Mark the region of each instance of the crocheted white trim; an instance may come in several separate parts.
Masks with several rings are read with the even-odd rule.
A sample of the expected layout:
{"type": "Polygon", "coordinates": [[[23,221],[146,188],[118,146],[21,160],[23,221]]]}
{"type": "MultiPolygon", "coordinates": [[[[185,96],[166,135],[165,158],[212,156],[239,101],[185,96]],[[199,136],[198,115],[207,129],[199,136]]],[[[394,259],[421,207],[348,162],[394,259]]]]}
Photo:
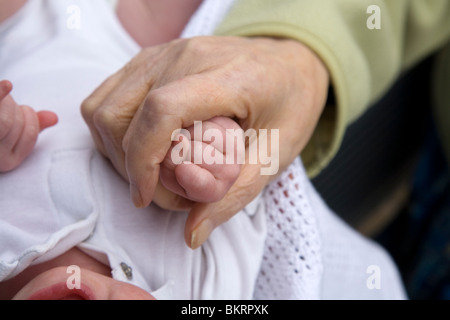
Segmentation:
{"type": "Polygon", "coordinates": [[[181,35],[181,38],[187,38],[197,36],[205,36],[212,35],[218,25],[224,18],[230,9],[234,5],[235,0],[204,0],[198,9],[191,18],[184,29],[181,35]]]}
{"type": "Polygon", "coordinates": [[[321,248],[320,234],[314,213],[311,207],[306,193],[307,177],[299,157],[282,174],[265,189],[263,196],[266,205],[267,215],[267,227],[268,231],[262,263],[261,270],[256,282],[255,293],[255,299],[319,299],[322,273],[321,248]]]}

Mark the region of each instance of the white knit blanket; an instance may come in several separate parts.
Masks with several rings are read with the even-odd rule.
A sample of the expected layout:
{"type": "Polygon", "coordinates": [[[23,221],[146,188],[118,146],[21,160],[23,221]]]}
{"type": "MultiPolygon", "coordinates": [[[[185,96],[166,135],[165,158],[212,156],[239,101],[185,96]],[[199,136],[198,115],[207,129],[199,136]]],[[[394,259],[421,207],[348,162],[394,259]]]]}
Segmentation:
{"type": "MultiPolygon", "coordinates": [[[[268,230],[261,270],[255,285],[254,299],[402,299],[406,297],[397,269],[391,259],[381,247],[357,233],[334,214],[326,205],[317,193],[308,178],[300,159],[298,157],[280,176],[265,189],[263,195],[267,209],[268,230]]],[[[235,0],[205,0],[187,25],[182,35],[184,38],[213,34],[216,27],[225,17],[235,0]]]]}

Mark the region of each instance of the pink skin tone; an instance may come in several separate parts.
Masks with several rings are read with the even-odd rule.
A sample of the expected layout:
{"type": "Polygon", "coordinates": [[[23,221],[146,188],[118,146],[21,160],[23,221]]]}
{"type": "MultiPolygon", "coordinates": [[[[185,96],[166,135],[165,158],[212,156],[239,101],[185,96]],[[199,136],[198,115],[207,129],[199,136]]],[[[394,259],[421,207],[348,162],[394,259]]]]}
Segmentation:
{"type": "MultiPolygon", "coordinates": [[[[104,265],[76,249],[73,249],[50,261],[30,267],[14,278],[4,282],[0,282],[0,299],[36,299],[40,300],[77,299],[121,300],[125,299],[142,300],[151,300],[155,298],[141,289],[129,284],[112,279],[109,267],[104,265]],[[76,265],[81,268],[82,284],[80,289],[68,289],[66,282],[68,277],[67,270],[68,265],[76,265]]],[[[11,96],[12,84],[5,80],[0,82],[0,173],[12,170],[20,165],[32,151],[37,140],[39,132],[56,124],[58,119],[55,113],[48,111],[41,111],[37,112],[27,106],[18,105],[11,96]]],[[[171,161],[170,149],[161,169],[161,181],[168,190],[194,201],[202,201],[206,202],[220,200],[226,193],[239,175],[240,165],[236,163],[219,165],[202,163],[197,165],[189,161],[176,165],[171,161]]],[[[226,129],[239,129],[238,125],[231,118],[217,117],[202,123],[203,132],[208,129],[218,129],[222,134],[224,141],[199,142],[201,152],[208,145],[212,146],[219,155],[225,157],[226,129]]],[[[187,143],[191,148],[199,141],[185,139],[182,143],[187,143]]],[[[190,134],[194,140],[194,126],[187,128],[190,134]]],[[[174,141],[173,148],[179,143],[174,141]]],[[[190,161],[194,161],[194,152],[190,161]]]]}
{"type": "Polygon", "coordinates": [[[7,0],[0,0],[0,22],[1,22],[7,19],[15,13],[25,4],[27,0],[17,0],[13,1],[7,0]]]}
{"type": "Polygon", "coordinates": [[[139,45],[146,47],[163,43],[177,38],[192,15],[203,0],[166,0],[162,1],[154,0],[137,0],[133,1],[119,0],[116,9],[117,15],[123,26],[139,45]]]}
{"type": "MultiPolygon", "coordinates": [[[[0,84],[0,172],[11,171],[20,165],[31,153],[37,141],[38,135],[41,131],[56,124],[58,119],[56,114],[50,111],[41,111],[37,112],[28,106],[18,105],[11,96],[12,84],[4,79],[0,84]]],[[[215,202],[223,198],[239,175],[240,165],[234,162],[230,164],[207,164],[206,160],[199,164],[194,164],[194,152],[191,152],[192,158],[178,165],[174,164],[171,160],[171,149],[168,154],[162,166],[161,175],[161,182],[169,191],[193,201],[206,202],[215,202]]],[[[202,123],[203,130],[214,129],[222,133],[223,141],[202,142],[195,144],[194,126],[187,128],[191,135],[192,141],[187,143],[192,147],[199,145],[203,156],[202,150],[209,145],[225,159],[226,154],[224,148],[226,144],[226,129],[238,129],[239,127],[233,120],[223,117],[217,117],[202,123]]]]}
{"type": "MultiPolygon", "coordinates": [[[[109,267],[104,265],[77,249],[72,249],[62,255],[50,261],[28,268],[14,278],[0,283],[0,299],[36,299],[40,300],[79,299],[120,300],[126,299],[139,300],[151,300],[155,298],[141,289],[129,284],[112,279],[109,267]],[[81,268],[82,282],[80,289],[68,289],[66,282],[68,278],[67,266],[76,265],[81,268]]],[[[34,111],[31,107],[18,105],[11,96],[12,84],[8,81],[0,81],[0,125],[2,129],[0,137],[0,159],[2,164],[1,171],[9,171],[15,168],[31,153],[36,142],[39,132],[57,123],[57,115],[49,111],[34,111]]],[[[193,164],[194,158],[194,152],[192,152],[191,159],[178,165],[173,164],[170,156],[172,147],[162,165],[161,176],[161,181],[168,190],[194,201],[202,201],[206,202],[220,200],[226,193],[239,175],[240,166],[236,161],[232,164],[193,164]]],[[[238,129],[239,127],[233,120],[223,117],[217,117],[202,123],[203,132],[209,129],[215,129],[222,133],[223,141],[210,141],[197,144],[202,152],[208,145],[214,147],[213,151],[223,157],[225,163],[226,129],[238,129]]],[[[190,148],[199,148],[194,146],[198,141],[187,139],[183,135],[181,143],[187,143],[190,148]]],[[[187,129],[193,140],[195,136],[193,125],[187,129]]],[[[174,141],[173,148],[179,143],[174,141]]]]}
{"type": "MultiPolygon", "coordinates": [[[[185,24],[203,0],[168,0],[163,2],[151,0],[139,0],[131,5],[129,1],[119,0],[116,10],[118,17],[124,27],[135,40],[143,47],[166,42],[178,37],[185,24]],[[172,19],[158,19],[167,15],[171,15],[172,19]],[[151,35],[141,30],[153,30],[151,35]]],[[[31,153],[37,141],[38,135],[41,131],[57,123],[57,115],[49,111],[41,111],[37,112],[27,106],[19,106],[13,99],[11,95],[12,85],[8,80],[0,81],[0,172],[6,172],[12,170],[21,164],[31,153]]],[[[239,176],[240,168],[239,164],[213,165],[185,163],[175,166],[167,156],[162,167],[161,182],[166,189],[189,200],[207,203],[221,200],[239,176]]],[[[6,0],[0,0],[0,23],[20,9],[27,2],[24,0],[12,1],[6,0]]],[[[204,127],[219,129],[225,138],[225,129],[239,128],[237,124],[230,119],[217,117],[203,123],[204,127]]],[[[211,142],[212,146],[216,147],[218,142],[211,142]]],[[[217,152],[222,152],[220,146],[217,152]]],[[[187,129],[192,131],[193,127],[187,129]]]]}
{"type": "MultiPolygon", "coordinates": [[[[141,289],[129,284],[111,279],[111,269],[77,249],[72,249],[62,255],[50,261],[28,268],[12,279],[0,283],[0,300],[9,299],[79,299],[120,300],[127,299],[151,300],[155,298],[141,289]],[[81,290],[69,290],[65,284],[70,274],[66,273],[68,265],[78,265],[81,269],[81,290]]],[[[50,111],[36,111],[30,107],[16,103],[11,94],[13,87],[10,81],[4,80],[0,82],[0,173],[10,171],[18,167],[32,152],[41,131],[57,124],[58,118],[56,114],[50,111]]],[[[141,46],[153,45],[171,40],[178,36],[185,23],[201,2],[201,0],[192,0],[188,1],[170,0],[162,7],[152,8],[160,5],[158,1],[141,1],[136,5],[128,6],[129,1],[119,1],[117,11],[119,18],[124,26],[141,46]],[[173,14],[172,6],[184,5],[183,10],[176,10],[178,24],[174,24],[172,18],[169,26],[164,24],[166,19],[142,29],[142,25],[156,19],[146,19],[146,13],[168,10],[173,14]],[[138,30],[159,30],[152,37],[138,30]]],[[[162,166],[160,179],[165,188],[174,193],[193,201],[212,202],[222,199],[239,175],[240,168],[238,164],[216,165],[198,164],[186,162],[176,166],[171,160],[170,150],[162,166]]],[[[226,137],[225,130],[239,128],[235,122],[228,118],[217,117],[203,123],[203,129],[217,129],[226,137]]],[[[0,23],[13,14],[27,1],[23,0],[14,1],[0,0],[0,23]]],[[[213,141],[199,143],[202,151],[209,143],[221,156],[227,156],[222,147],[226,144],[213,141]]],[[[197,142],[184,140],[183,142],[195,147],[197,142]]],[[[193,127],[189,127],[191,138],[194,139],[193,127]]],[[[173,148],[178,143],[174,141],[173,148]]]]}
{"type": "Polygon", "coordinates": [[[213,129],[221,135],[218,137],[210,138],[205,138],[199,141],[195,141],[195,130],[193,125],[186,129],[190,134],[190,138],[183,135],[179,136],[179,141],[174,141],[161,167],[160,176],[161,183],[170,191],[192,201],[203,202],[213,202],[221,200],[225,195],[238,177],[240,172],[240,166],[237,160],[238,152],[244,150],[238,147],[237,141],[233,145],[233,159],[227,162],[227,129],[240,129],[239,125],[234,121],[225,117],[216,117],[202,123],[202,138],[205,131],[213,132],[213,129]],[[179,143],[185,144],[182,150],[187,154],[181,154],[185,159],[181,164],[175,165],[172,160],[172,150],[179,143]],[[195,163],[195,153],[202,155],[200,163],[195,163]],[[205,157],[211,157],[208,162],[205,157]],[[216,159],[222,159],[217,164],[216,159]]]}
{"type": "Polygon", "coordinates": [[[28,106],[16,104],[10,93],[12,90],[12,84],[6,80],[0,82],[0,172],[7,172],[19,166],[32,151],[37,140],[38,134],[47,128],[56,124],[58,119],[55,113],[48,111],[41,111],[37,112],[28,106]]]}
{"type": "Polygon", "coordinates": [[[153,296],[140,288],[122,281],[115,280],[111,276],[111,269],[107,266],[87,255],[78,249],[73,248],[62,255],[52,260],[30,267],[12,279],[0,283],[0,300],[14,299],[15,300],[156,300],[153,296]],[[67,273],[67,266],[75,265],[80,267],[80,289],[75,288],[71,289],[67,286],[67,282],[72,273],[67,273]]]}

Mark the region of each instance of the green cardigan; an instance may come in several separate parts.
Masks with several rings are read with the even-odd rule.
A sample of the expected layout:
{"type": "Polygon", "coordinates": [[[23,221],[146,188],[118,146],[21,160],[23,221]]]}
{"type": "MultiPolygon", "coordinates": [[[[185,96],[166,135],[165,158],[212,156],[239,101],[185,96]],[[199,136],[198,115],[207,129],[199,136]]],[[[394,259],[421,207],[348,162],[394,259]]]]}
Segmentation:
{"type": "Polygon", "coordinates": [[[238,0],[224,21],[216,31],[216,35],[253,36],[271,36],[295,39],[307,45],[319,55],[329,69],[335,97],[335,106],[327,106],[312,138],[302,154],[302,158],[310,176],[315,176],[329,163],[340,147],[346,128],[371,105],[384,94],[403,71],[411,67],[427,56],[441,49],[442,53],[435,74],[435,112],[444,146],[450,159],[450,117],[447,111],[450,107],[450,47],[443,49],[450,39],[450,0],[444,0],[238,0]]]}

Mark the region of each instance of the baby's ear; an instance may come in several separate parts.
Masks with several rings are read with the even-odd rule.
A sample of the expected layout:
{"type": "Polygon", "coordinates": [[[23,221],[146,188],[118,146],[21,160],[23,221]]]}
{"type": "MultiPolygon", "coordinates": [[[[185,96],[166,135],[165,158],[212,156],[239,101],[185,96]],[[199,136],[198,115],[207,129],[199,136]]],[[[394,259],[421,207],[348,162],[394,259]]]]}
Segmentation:
{"type": "Polygon", "coordinates": [[[54,112],[48,111],[39,111],[38,113],[37,111],[38,122],[39,120],[40,131],[44,131],[43,130],[52,126],[56,125],[58,121],[58,117],[57,116],[54,112]]]}

